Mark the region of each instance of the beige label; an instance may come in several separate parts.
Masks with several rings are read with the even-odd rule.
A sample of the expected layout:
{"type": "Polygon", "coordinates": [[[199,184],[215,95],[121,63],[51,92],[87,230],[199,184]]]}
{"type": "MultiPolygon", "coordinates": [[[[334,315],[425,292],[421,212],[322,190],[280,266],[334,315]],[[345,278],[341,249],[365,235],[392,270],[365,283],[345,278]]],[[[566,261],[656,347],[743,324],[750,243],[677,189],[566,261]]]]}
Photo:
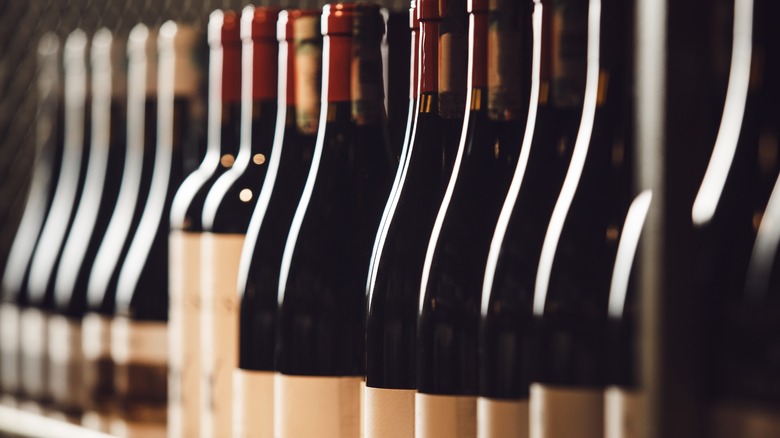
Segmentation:
{"type": "Polygon", "coordinates": [[[358,377],[329,377],[295,376],[277,374],[275,384],[275,438],[358,438],[360,434],[360,386],[362,379],[358,377]]]}
{"type": "Polygon", "coordinates": [[[232,402],[233,372],[237,367],[238,350],[239,300],[237,292],[237,283],[239,264],[245,235],[203,233],[201,243],[201,284],[202,290],[201,325],[201,388],[202,392],[201,413],[201,434],[206,437],[233,437],[232,426],[233,421],[232,402]]]}
{"type": "Polygon", "coordinates": [[[604,391],[597,389],[576,389],[562,388],[533,383],[530,389],[530,438],[555,438],[566,437],[589,438],[604,438],[604,391]]]}
{"type": "Polygon", "coordinates": [[[45,398],[48,389],[46,360],[48,343],[47,339],[48,333],[48,314],[32,308],[28,308],[21,311],[20,318],[20,345],[21,357],[20,372],[22,391],[28,396],[36,399],[45,398]]]}
{"type": "Polygon", "coordinates": [[[0,304],[0,385],[4,391],[13,394],[18,390],[19,381],[20,335],[20,313],[17,306],[6,304],[0,304]]]}
{"type": "Polygon", "coordinates": [[[129,421],[119,418],[114,418],[111,420],[110,431],[111,435],[121,438],[164,438],[167,436],[167,432],[165,424],[150,422],[137,422],[129,421]]]}
{"type": "Polygon", "coordinates": [[[369,438],[396,438],[413,437],[415,432],[415,390],[389,389],[366,387],[364,403],[364,437],[369,438]]]}
{"type": "Polygon", "coordinates": [[[51,315],[49,321],[48,328],[49,332],[48,339],[50,391],[54,402],[63,410],[82,410],[86,401],[84,392],[83,369],[84,363],[82,341],[82,327],[81,320],[73,320],[61,315],[51,315]]]}
{"type": "Polygon", "coordinates": [[[711,437],[716,438],[761,437],[772,438],[780,436],[780,413],[775,409],[765,407],[748,405],[736,402],[723,402],[713,407],[711,414],[711,437]]]}
{"type": "Polygon", "coordinates": [[[274,373],[270,372],[235,369],[234,374],[233,388],[234,400],[234,438],[274,438],[274,373]]]}
{"type": "Polygon", "coordinates": [[[169,355],[170,359],[168,403],[169,415],[168,432],[170,438],[197,438],[200,432],[199,419],[199,411],[201,402],[200,385],[201,361],[200,354],[200,301],[201,297],[200,284],[200,234],[177,231],[171,231],[169,238],[169,277],[170,281],[169,294],[169,355]]]}
{"type": "Polygon", "coordinates": [[[82,321],[82,338],[81,343],[85,360],[96,360],[101,358],[110,357],[111,327],[111,319],[96,313],[90,313],[85,316],[82,321]]]}
{"type": "Polygon", "coordinates": [[[416,438],[437,438],[441,437],[464,438],[475,438],[477,433],[477,408],[476,397],[468,396],[447,396],[416,393],[416,419],[415,423],[416,433],[416,438]]]}
{"type": "Polygon", "coordinates": [[[500,438],[504,437],[527,438],[530,432],[529,421],[529,402],[526,400],[499,400],[480,397],[478,400],[477,410],[478,438],[500,438]]]}
{"type": "Polygon", "coordinates": [[[639,428],[641,423],[642,407],[642,398],[640,393],[617,387],[608,387],[605,392],[605,438],[636,438],[640,436],[640,432],[639,428]]]}
{"type": "Polygon", "coordinates": [[[111,335],[111,354],[114,361],[118,364],[129,364],[160,365],[167,366],[168,359],[167,342],[167,323],[144,321],[134,321],[124,317],[117,317],[112,320],[111,335]]]}

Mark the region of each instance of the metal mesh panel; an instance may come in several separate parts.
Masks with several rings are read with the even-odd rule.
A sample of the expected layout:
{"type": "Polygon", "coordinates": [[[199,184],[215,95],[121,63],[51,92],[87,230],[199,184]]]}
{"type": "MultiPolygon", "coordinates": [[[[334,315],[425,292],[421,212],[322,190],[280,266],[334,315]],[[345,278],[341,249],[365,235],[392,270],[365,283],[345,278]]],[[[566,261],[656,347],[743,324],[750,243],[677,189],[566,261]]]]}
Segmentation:
{"type": "MultiPolygon", "coordinates": [[[[211,11],[217,8],[239,10],[248,4],[314,8],[321,7],[325,2],[321,0],[267,0],[251,2],[247,0],[0,0],[0,269],[4,266],[25,203],[33,161],[36,102],[35,72],[36,66],[35,54],[39,38],[49,30],[63,39],[78,27],[91,34],[102,26],[121,34],[126,34],[132,26],[140,22],[152,25],[159,24],[169,19],[203,24],[211,11]]],[[[408,0],[387,0],[378,2],[395,9],[408,8],[408,0]]]]}

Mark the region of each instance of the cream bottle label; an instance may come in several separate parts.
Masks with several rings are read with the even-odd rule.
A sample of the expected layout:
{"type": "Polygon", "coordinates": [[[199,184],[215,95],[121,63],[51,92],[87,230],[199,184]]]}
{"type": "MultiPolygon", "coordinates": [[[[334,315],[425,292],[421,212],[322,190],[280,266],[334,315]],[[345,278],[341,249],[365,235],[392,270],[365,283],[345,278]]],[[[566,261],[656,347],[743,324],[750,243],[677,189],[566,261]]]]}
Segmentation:
{"type": "Polygon", "coordinates": [[[169,416],[168,429],[170,438],[198,438],[200,433],[199,422],[199,411],[201,402],[200,385],[200,302],[201,298],[200,277],[200,234],[176,231],[172,231],[169,236],[169,277],[170,281],[169,296],[169,351],[170,355],[168,412],[169,416]]]}
{"type": "Polygon", "coordinates": [[[527,438],[529,435],[529,404],[528,400],[503,400],[480,397],[477,404],[477,408],[478,438],[499,438],[504,437],[527,438]]]}
{"type": "Polygon", "coordinates": [[[232,437],[233,413],[232,409],[233,395],[233,373],[237,366],[238,351],[239,299],[237,292],[237,280],[241,253],[245,236],[237,234],[220,234],[204,233],[201,238],[201,277],[202,297],[201,320],[201,358],[202,362],[201,383],[202,394],[201,411],[201,432],[204,437],[232,437]]]}
{"type": "Polygon", "coordinates": [[[234,438],[273,438],[274,434],[274,372],[235,369],[233,382],[234,438]]]}
{"type": "Polygon", "coordinates": [[[389,389],[366,387],[364,399],[364,437],[369,438],[384,438],[413,437],[415,432],[415,390],[401,389],[389,389]]]}
{"type": "Polygon", "coordinates": [[[470,396],[447,396],[416,393],[416,419],[415,424],[416,438],[436,438],[440,437],[469,438],[477,437],[477,406],[476,397],[470,396]]]}
{"type": "Polygon", "coordinates": [[[275,438],[356,438],[360,437],[360,386],[362,381],[361,377],[336,377],[296,376],[277,374],[275,385],[275,438]]]}
{"type": "Polygon", "coordinates": [[[557,387],[534,383],[530,387],[530,438],[556,438],[561,437],[604,438],[604,392],[600,389],[576,389],[557,387]]]}
{"type": "Polygon", "coordinates": [[[131,320],[125,317],[114,317],[111,329],[111,355],[115,364],[114,389],[117,398],[122,400],[122,408],[116,421],[112,422],[112,434],[115,429],[115,424],[125,425],[129,435],[116,433],[121,436],[157,436],[155,431],[162,430],[165,434],[167,419],[168,344],[167,324],[163,322],[131,320]],[[149,435],[136,435],[134,424],[143,430],[149,430],[149,435]]]}
{"type": "Polygon", "coordinates": [[[617,387],[608,387],[605,392],[605,438],[636,438],[640,436],[640,432],[639,428],[641,423],[642,403],[641,394],[637,392],[617,387]]]}
{"type": "Polygon", "coordinates": [[[6,304],[0,304],[0,386],[8,393],[13,394],[18,390],[19,384],[20,372],[19,368],[20,350],[20,313],[17,306],[6,304]]]}
{"type": "Polygon", "coordinates": [[[21,360],[20,372],[22,391],[27,397],[39,400],[48,398],[48,380],[46,360],[48,343],[47,339],[48,333],[48,314],[33,308],[27,308],[22,311],[20,317],[20,328],[21,336],[20,340],[21,360]]]}
{"type": "Polygon", "coordinates": [[[52,315],[49,320],[48,329],[49,333],[48,338],[50,392],[55,403],[61,409],[68,411],[72,410],[79,411],[85,407],[85,398],[83,376],[83,369],[84,363],[82,341],[82,325],[81,320],[73,320],[61,315],[52,315]]]}

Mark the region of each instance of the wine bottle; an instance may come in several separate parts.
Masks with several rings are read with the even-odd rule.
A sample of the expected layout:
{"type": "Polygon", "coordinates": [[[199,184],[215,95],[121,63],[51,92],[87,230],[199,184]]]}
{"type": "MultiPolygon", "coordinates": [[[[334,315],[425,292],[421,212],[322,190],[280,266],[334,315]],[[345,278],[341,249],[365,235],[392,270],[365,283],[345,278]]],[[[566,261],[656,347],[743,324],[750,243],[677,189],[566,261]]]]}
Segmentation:
{"type": "Polygon", "coordinates": [[[20,307],[27,299],[26,285],[30,262],[42,228],[52,204],[62,163],[63,147],[63,120],[61,79],[62,75],[60,42],[54,34],[46,33],[39,41],[36,57],[38,65],[36,83],[38,92],[34,162],[31,184],[20,225],[14,237],[3,275],[0,302],[0,386],[4,395],[12,398],[18,396],[20,373],[20,334],[19,317],[20,307]]]}
{"type": "Polygon", "coordinates": [[[636,285],[637,273],[634,267],[646,218],[652,203],[652,191],[646,190],[639,194],[631,203],[623,226],[611,279],[608,303],[607,348],[607,365],[606,388],[604,397],[605,425],[605,438],[632,438],[641,436],[641,430],[643,411],[643,398],[638,379],[638,342],[637,342],[640,302],[636,285]]]}
{"type": "Polygon", "coordinates": [[[53,280],[62,252],[62,246],[72,225],[84,182],[86,158],[89,153],[87,102],[87,79],[86,60],[88,37],[82,30],[76,30],[69,35],[66,41],[63,54],[64,68],[64,141],[63,160],[50,210],[42,229],[30,266],[29,280],[27,284],[28,302],[20,316],[22,360],[21,369],[22,390],[27,397],[42,404],[50,403],[51,396],[47,373],[49,312],[53,309],[53,280]]]}
{"type": "Polygon", "coordinates": [[[622,225],[630,200],[630,126],[627,119],[630,91],[625,73],[631,64],[629,53],[630,15],[623,2],[591,0],[555,2],[553,10],[554,20],[585,20],[587,39],[575,41],[563,39],[559,50],[585,49],[587,62],[581,121],[572,153],[571,162],[550,219],[540,254],[533,299],[530,405],[530,436],[535,438],[577,435],[581,437],[604,437],[605,337],[610,276],[622,225]]]}
{"type": "Polygon", "coordinates": [[[201,240],[201,342],[204,396],[208,410],[201,413],[202,432],[206,436],[233,437],[233,370],[237,367],[238,353],[238,309],[237,282],[239,261],[246,231],[256,199],[266,174],[265,162],[270,155],[277,115],[276,98],[278,47],[276,28],[279,9],[265,7],[261,8],[248,7],[243,13],[241,21],[241,36],[243,40],[242,131],[241,145],[235,164],[216,181],[206,197],[202,219],[204,230],[201,240]]]}
{"type": "Polygon", "coordinates": [[[201,271],[201,244],[203,209],[205,199],[216,180],[232,166],[238,149],[240,130],[240,73],[241,51],[239,19],[234,12],[216,10],[210,16],[208,27],[209,55],[207,141],[206,153],[199,167],[187,177],[178,189],[171,205],[169,242],[170,248],[170,325],[169,340],[170,356],[169,401],[171,436],[198,436],[205,426],[200,424],[210,406],[202,379],[206,378],[201,363],[201,271]]]}
{"type": "MultiPolygon", "coordinates": [[[[406,130],[409,125],[408,120],[409,114],[414,112],[407,95],[415,94],[411,88],[412,84],[406,77],[407,72],[414,68],[412,51],[416,49],[410,30],[414,31],[410,25],[410,12],[402,10],[389,10],[386,27],[386,49],[383,45],[383,50],[386,50],[385,77],[387,81],[386,92],[388,120],[388,128],[391,144],[395,150],[396,155],[400,157],[403,148],[406,130]]],[[[413,8],[415,0],[411,0],[413,8]]]]}
{"type": "Polygon", "coordinates": [[[312,166],[289,232],[280,270],[275,365],[277,372],[275,434],[280,437],[310,436],[333,437],[358,437],[360,433],[360,395],[364,367],[366,267],[369,263],[372,244],[390,188],[395,161],[387,139],[380,46],[384,29],[379,7],[371,4],[340,3],[324,6],[322,15],[323,53],[322,107],[312,166]]]}
{"type": "Polygon", "coordinates": [[[466,7],[464,2],[440,6],[437,0],[419,0],[412,10],[411,27],[419,27],[419,44],[416,52],[417,76],[413,76],[413,113],[392,196],[388,201],[383,222],[377,233],[369,275],[367,312],[366,375],[366,423],[368,435],[379,434],[388,423],[383,418],[393,418],[392,428],[402,435],[412,435],[415,430],[415,391],[417,387],[416,347],[416,328],[420,278],[425,254],[425,246],[435,219],[437,207],[441,203],[454,160],[466,97],[465,52],[465,33],[466,7]],[[442,98],[450,93],[461,96],[460,110],[452,97],[442,98]]]}
{"type": "Polygon", "coordinates": [[[773,365],[770,352],[774,341],[763,330],[772,330],[776,303],[769,286],[773,261],[771,229],[773,190],[780,166],[777,156],[780,87],[770,79],[780,71],[780,62],[769,54],[778,51],[778,31],[768,17],[778,12],[778,5],[765,1],[733,1],[731,66],[722,118],[707,169],[693,205],[692,216],[698,246],[697,289],[707,304],[708,317],[703,328],[708,334],[705,353],[707,361],[703,379],[707,389],[705,396],[711,408],[710,434],[715,437],[736,436],[773,436],[780,428],[776,415],[778,397],[770,370],[773,365]]]}
{"type": "MultiPolygon", "coordinates": [[[[137,25],[130,32],[127,42],[127,91],[125,156],[119,191],[114,209],[91,266],[86,285],[86,310],[82,323],[82,343],[84,363],[83,385],[88,404],[83,421],[99,430],[108,431],[108,422],[113,410],[113,363],[110,357],[110,324],[114,309],[117,275],[143,211],[143,203],[149,188],[154,157],[154,145],[156,129],[156,34],[143,25],[137,25]]],[[[122,72],[112,71],[113,76],[122,76],[122,72]]]]}
{"type": "Polygon", "coordinates": [[[524,18],[529,16],[527,6],[512,2],[511,6],[502,8],[498,4],[490,11],[488,1],[471,1],[469,5],[470,18],[469,87],[463,130],[453,172],[431,234],[422,273],[418,327],[418,352],[419,400],[425,400],[427,409],[418,414],[425,436],[438,436],[457,430],[465,436],[476,436],[477,386],[477,339],[482,278],[491,236],[515,168],[520,150],[529,93],[527,51],[521,50],[525,39],[520,31],[505,36],[501,33],[526,24],[524,18]],[[493,83],[488,84],[488,57],[492,63],[493,83]],[[501,47],[497,44],[502,38],[515,46],[501,47]],[[490,16],[490,51],[488,46],[489,11],[490,16]]]}
{"type": "Polygon", "coordinates": [[[86,281],[96,252],[105,232],[116,202],[125,154],[123,88],[121,84],[124,76],[122,64],[111,66],[121,60],[123,46],[114,43],[111,32],[103,27],[93,36],[90,48],[91,68],[91,108],[87,109],[91,115],[90,149],[86,163],[85,178],[79,202],[70,231],[65,241],[60,262],[54,280],[54,309],[48,323],[49,383],[54,404],[60,412],[80,419],[87,401],[82,390],[83,367],[82,328],[81,320],[86,310],[86,281]]]}
{"type": "Polygon", "coordinates": [[[322,55],[322,40],[319,10],[290,10],[279,12],[278,31],[279,55],[277,120],[267,174],[248,228],[239,266],[238,285],[240,304],[238,366],[234,374],[234,433],[241,437],[255,436],[272,437],[274,432],[274,358],[279,270],[287,234],[310,168],[315,144],[319,110],[322,55]]]}
{"type": "MultiPolygon", "coordinates": [[[[571,141],[575,136],[581,108],[576,107],[584,88],[584,53],[554,50],[552,34],[565,38],[586,38],[583,27],[572,21],[551,21],[552,13],[545,14],[542,2],[534,2],[532,15],[528,9],[518,10],[524,18],[514,32],[522,32],[519,38],[532,43],[523,47],[531,57],[531,86],[527,120],[519,159],[490,244],[483,283],[479,330],[478,435],[482,437],[499,436],[504,433],[527,437],[529,433],[528,389],[530,382],[529,369],[531,300],[534,281],[545,230],[571,158],[571,141]]],[[[510,31],[503,38],[509,38],[505,45],[514,40],[510,31]]]]}
{"type": "Polygon", "coordinates": [[[168,361],[167,322],[168,316],[168,233],[171,202],[176,189],[182,181],[181,156],[183,144],[192,140],[189,127],[201,122],[192,116],[198,114],[191,108],[198,98],[199,70],[192,56],[201,36],[197,30],[168,21],[160,27],[158,39],[157,118],[156,146],[151,184],[140,221],[119,274],[116,293],[116,316],[111,323],[111,354],[115,368],[114,389],[119,404],[119,417],[112,425],[112,432],[123,435],[165,433],[166,425],[168,361]]]}

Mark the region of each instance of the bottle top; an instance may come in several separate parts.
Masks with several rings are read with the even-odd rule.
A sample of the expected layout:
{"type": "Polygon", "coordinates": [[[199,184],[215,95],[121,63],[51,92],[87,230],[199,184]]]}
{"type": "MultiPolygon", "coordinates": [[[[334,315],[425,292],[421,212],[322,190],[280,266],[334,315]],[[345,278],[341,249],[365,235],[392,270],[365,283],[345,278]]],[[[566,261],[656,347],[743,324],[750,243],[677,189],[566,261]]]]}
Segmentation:
{"type": "Polygon", "coordinates": [[[419,21],[438,20],[444,18],[447,14],[447,7],[450,0],[417,0],[416,8],[417,10],[417,17],[419,21]]]}
{"type": "Polygon", "coordinates": [[[416,11],[417,9],[417,0],[412,0],[409,10],[409,23],[410,29],[414,30],[418,30],[420,26],[419,18],[416,11]]]}
{"type": "MultiPolygon", "coordinates": [[[[306,10],[296,9],[294,10],[281,11],[278,24],[277,37],[280,42],[285,41],[292,42],[296,38],[295,31],[295,24],[297,20],[306,17],[316,17],[321,15],[321,10],[306,10]]],[[[312,34],[304,37],[309,38],[318,36],[314,31],[312,34]]]]}
{"type": "Polygon", "coordinates": [[[251,22],[251,26],[242,26],[241,33],[241,39],[245,41],[252,40],[267,40],[276,38],[276,27],[281,9],[274,7],[256,7],[249,5],[243,9],[241,21],[251,22]]]}
{"type": "Polygon", "coordinates": [[[334,35],[351,36],[353,32],[355,14],[357,7],[355,3],[338,3],[334,4],[326,4],[323,8],[321,23],[321,29],[322,35],[334,35]]]}
{"type": "MultiPolygon", "coordinates": [[[[487,13],[489,10],[489,0],[468,0],[468,13],[487,13]]],[[[514,0],[517,1],[519,0],[514,0]]]]}

